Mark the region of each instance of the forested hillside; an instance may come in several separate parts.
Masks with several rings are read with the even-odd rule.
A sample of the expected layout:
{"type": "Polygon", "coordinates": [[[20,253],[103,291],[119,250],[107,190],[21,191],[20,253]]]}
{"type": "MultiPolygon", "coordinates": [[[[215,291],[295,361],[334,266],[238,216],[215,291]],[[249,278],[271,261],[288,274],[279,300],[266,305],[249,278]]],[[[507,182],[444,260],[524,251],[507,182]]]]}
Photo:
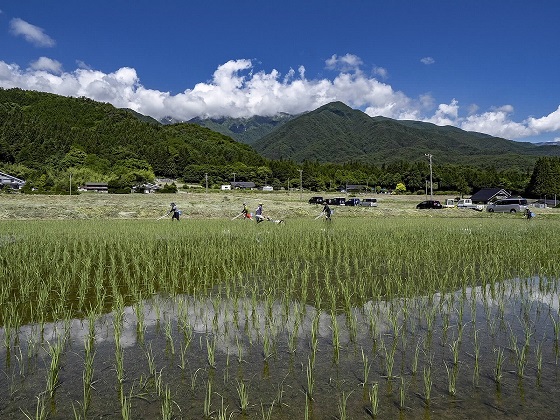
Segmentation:
{"type": "Polygon", "coordinates": [[[467,132],[451,126],[442,127],[427,123],[414,121],[399,121],[381,117],[371,117],[340,102],[334,102],[293,119],[254,143],[254,148],[264,156],[273,159],[290,159],[300,162],[306,161],[339,162],[357,161],[380,165],[402,160],[411,162],[423,160],[426,153],[436,156],[439,163],[450,164],[472,164],[485,167],[526,169],[532,168],[539,156],[560,155],[560,148],[555,146],[540,146],[507,140],[478,133],[467,132]]]}
{"type": "Polygon", "coordinates": [[[105,180],[133,172],[132,178],[149,178],[156,174],[160,176],[175,178],[181,177],[186,165],[193,164],[223,165],[237,163],[252,166],[261,166],[266,162],[249,146],[236,142],[230,138],[194,124],[177,124],[164,126],[152,119],[129,110],[118,109],[109,104],[96,102],[86,98],[69,98],[51,94],[16,89],[0,90],[0,162],[18,166],[19,175],[33,178],[33,174],[40,172],[48,178],[50,174],[73,167],[82,171],[76,175],[86,181],[105,180]]]}
{"type": "MultiPolygon", "coordinates": [[[[408,192],[423,192],[431,171],[424,153],[434,153],[433,178],[436,191],[451,191],[466,194],[483,187],[500,186],[513,192],[524,193],[533,172],[537,156],[517,154],[503,147],[505,140],[472,133],[470,146],[457,141],[444,148],[442,134],[438,137],[425,123],[416,128],[414,122],[403,122],[385,132],[384,125],[394,126],[396,122],[381,118],[373,119],[342,104],[330,105],[300,117],[304,124],[293,125],[296,119],[285,124],[276,131],[293,134],[302,144],[278,143],[267,150],[278,151],[279,159],[268,159],[258,154],[251,146],[237,142],[226,136],[194,124],[163,125],[149,117],[84,98],[69,98],[51,94],[14,89],[0,91],[0,170],[26,180],[26,188],[45,193],[68,193],[70,178],[73,189],[86,182],[107,182],[115,190],[130,192],[130,187],[153,179],[157,176],[178,179],[188,183],[204,183],[207,175],[209,186],[214,189],[233,180],[254,182],[258,185],[271,185],[275,188],[300,187],[300,169],[304,189],[331,190],[351,184],[361,184],[372,190],[392,190],[401,183],[408,192]],[[364,142],[356,149],[356,140],[363,141],[369,131],[386,140],[376,146],[386,157],[368,160],[360,157],[372,147],[364,142]],[[285,158],[295,146],[316,152],[319,157],[301,162],[285,158]],[[495,160],[482,163],[472,148],[478,142],[491,145],[495,160]],[[407,142],[412,142],[409,131],[422,134],[423,140],[414,147],[407,149],[407,142]],[[451,163],[449,157],[458,156],[457,148],[463,156],[461,163],[451,163]],[[326,162],[325,149],[336,163],[326,162]]],[[[451,133],[451,137],[462,137],[462,131],[447,127],[440,129],[451,133]]],[[[549,188],[537,182],[532,184],[540,192],[549,188]]],[[[523,153],[530,149],[525,145],[519,145],[523,153]]],[[[548,148],[535,149],[546,153],[548,148]]]]}

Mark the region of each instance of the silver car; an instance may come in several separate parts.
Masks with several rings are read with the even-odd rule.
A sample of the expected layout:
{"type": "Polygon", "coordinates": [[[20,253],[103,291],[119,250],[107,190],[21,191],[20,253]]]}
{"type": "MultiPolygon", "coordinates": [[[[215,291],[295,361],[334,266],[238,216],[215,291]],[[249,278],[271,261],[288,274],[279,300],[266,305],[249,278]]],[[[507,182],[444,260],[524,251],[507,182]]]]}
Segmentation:
{"type": "Polygon", "coordinates": [[[528,209],[527,200],[523,198],[506,198],[487,205],[487,212],[507,212],[511,213],[522,212],[526,211],[528,209]]]}
{"type": "Polygon", "coordinates": [[[375,207],[377,206],[377,199],[373,198],[364,198],[359,204],[360,206],[375,207]]]}

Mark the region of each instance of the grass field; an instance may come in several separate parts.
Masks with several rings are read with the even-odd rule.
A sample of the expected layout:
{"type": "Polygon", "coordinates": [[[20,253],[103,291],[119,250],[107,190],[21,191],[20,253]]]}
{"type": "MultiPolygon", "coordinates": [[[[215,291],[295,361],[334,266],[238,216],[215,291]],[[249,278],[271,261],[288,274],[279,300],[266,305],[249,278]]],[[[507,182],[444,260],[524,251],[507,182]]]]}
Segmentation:
{"type": "MultiPolygon", "coordinates": [[[[211,218],[231,218],[240,213],[243,202],[247,202],[250,211],[254,211],[259,202],[263,202],[265,212],[275,219],[309,218],[315,216],[321,211],[321,207],[307,204],[308,198],[318,193],[276,192],[271,193],[255,192],[187,192],[183,190],[177,194],[134,194],[122,195],[87,193],[71,196],[55,196],[8,194],[0,194],[0,220],[15,219],[156,219],[168,210],[171,201],[176,202],[186,218],[190,219],[211,218]]],[[[415,206],[426,196],[404,195],[398,196],[381,194],[372,196],[378,199],[379,204],[378,208],[350,207],[335,207],[335,217],[398,217],[402,216],[415,217],[488,217],[488,214],[454,209],[444,209],[440,211],[416,211],[415,206]]],[[[547,217],[560,217],[560,209],[533,209],[538,216],[547,217]]],[[[449,196],[434,196],[444,204],[446,198],[454,198],[449,196]]],[[[326,197],[345,196],[337,193],[322,194],[326,197]]]]}
{"type": "Polygon", "coordinates": [[[308,195],[290,194],[183,193],[175,195],[114,195],[46,196],[0,195],[0,371],[0,418],[212,418],[283,419],[410,418],[529,417],[535,413],[552,418],[560,407],[558,359],[560,343],[558,209],[536,209],[537,217],[529,221],[518,215],[455,210],[417,210],[413,207],[424,197],[379,196],[379,208],[336,208],[332,224],[316,218],[322,207],[307,204],[308,195]],[[245,200],[251,210],[262,200],[266,212],[274,219],[286,219],[285,225],[234,220],[245,200]],[[172,200],[185,212],[180,223],[157,219],[167,211],[172,200]]]}

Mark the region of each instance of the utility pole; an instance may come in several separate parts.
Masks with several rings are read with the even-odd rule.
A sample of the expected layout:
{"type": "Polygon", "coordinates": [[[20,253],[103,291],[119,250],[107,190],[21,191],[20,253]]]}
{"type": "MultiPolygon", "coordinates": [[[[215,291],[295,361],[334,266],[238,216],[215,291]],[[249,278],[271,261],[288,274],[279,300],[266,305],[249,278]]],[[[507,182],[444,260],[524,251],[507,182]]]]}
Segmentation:
{"type": "Polygon", "coordinates": [[[430,176],[430,199],[433,200],[433,184],[432,163],[432,159],[433,155],[431,154],[425,154],[425,156],[429,158],[430,176]]]}
{"type": "Polygon", "coordinates": [[[209,174],[205,173],[205,181],[206,191],[206,195],[208,192],[208,175],[209,174]]]}
{"type": "Polygon", "coordinates": [[[300,200],[302,200],[302,176],[303,170],[301,169],[298,170],[300,174],[300,200]]]}
{"type": "Polygon", "coordinates": [[[71,197],[72,191],[72,173],[70,172],[69,178],[70,176],[69,183],[69,194],[71,197]]]}
{"type": "Polygon", "coordinates": [[[233,174],[233,181],[235,185],[235,179],[236,181],[235,175],[236,177],[236,172],[231,173],[233,174]]]}

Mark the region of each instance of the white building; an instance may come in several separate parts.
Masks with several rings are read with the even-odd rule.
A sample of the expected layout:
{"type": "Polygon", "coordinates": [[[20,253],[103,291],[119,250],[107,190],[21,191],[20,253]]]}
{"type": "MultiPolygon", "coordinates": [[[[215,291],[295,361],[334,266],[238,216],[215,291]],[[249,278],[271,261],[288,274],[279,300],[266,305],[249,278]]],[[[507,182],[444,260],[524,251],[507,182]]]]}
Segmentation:
{"type": "Polygon", "coordinates": [[[8,186],[14,189],[20,189],[25,185],[25,181],[5,173],[1,172],[0,173],[0,189],[4,187],[4,186],[8,186]]]}

